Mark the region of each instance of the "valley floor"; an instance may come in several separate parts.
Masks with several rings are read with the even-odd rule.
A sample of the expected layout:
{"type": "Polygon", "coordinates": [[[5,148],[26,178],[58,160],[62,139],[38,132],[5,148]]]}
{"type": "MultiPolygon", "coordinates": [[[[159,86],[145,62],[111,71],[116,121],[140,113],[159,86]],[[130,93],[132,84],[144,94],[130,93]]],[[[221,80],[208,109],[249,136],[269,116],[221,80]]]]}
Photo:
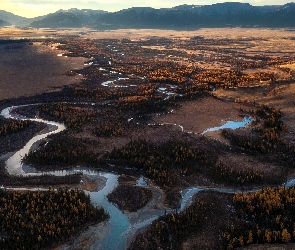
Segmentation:
{"type": "MultiPolygon", "coordinates": [[[[40,143],[37,150],[29,154],[25,160],[36,168],[57,170],[78,165],[108,172],[114,172],[126,178],[125,182],[119,179],[119,184],[132,186],[141,175],[150,180],[149,188],[153,194],[152,199],[136,212],[124,212],[132,226],[148,219],[180,207],[181,198],[180,191],[191,187],[220,188],[245,190],[269,187],[277,187],[295,177],[294,157],[295,151],[295,47],[294,32],[283,29],[247,29],[239,28],[217,29],[203,29],[192,31],[144,30],[124,30],[96,31],[84,29],[70,30],[23,30],[11,28],[0,28],[0,39],[10,39],[29,38],[31,43],[0,43],[0,104],[1,110],[9,106],[32,104],[36,105],[18,108],[14,113],[29,117],[57,121],[66,125],[67,129],[59,134],[51,136],[40,143]],[[251,117],[252,121],[246,128],[234,130],[203,133],[206,129],[223,125],[227,121],[242,121],[245,117],[251,117]]],[[[180,240],[182,249],[210,249],[218,246],[221,229],[237,214],[229,212],[233,195],[215,193],[207,190],[196,195],[196,202],[212,199],[212,217],[196,233],[189,233],[180,240]],[[218,219],[218,199],[224,220],[218,219]],[[208,236],[215,224],[211,240],[208,236]]],[[[1,178],[0,183],[7,185],[16,181],[21,185],[48,186],[46,179],[21,182],[21,177],[10,177],[5,171],[5,162],[10,152],[14,152],[23,146],[31,135],[46,131],[43,125],[19,123],[0,117],[0,143],[8,146],[0,147],[1,178]]],[[[92,246],[105,237],[110,229],[109,221],[89,228],[78,237],[71,247],[82,249],[92,246]]],[[[74,185],[90,192],[101,190],[106,186],[106,178],[97,178],[90,175],[82,175],[65,184],[65,178],[51,177],[56,186],[74,185]]],[[[135,228],[127,238],[130,248],[138,246],[146,239],[150,225],[146,222],[136,235],[135,228]]],[[[251,245],[243,249],[293,249],[290,245],[251,245]]],[[[157,247],[164,247],[155,239],[157,247]]]]}

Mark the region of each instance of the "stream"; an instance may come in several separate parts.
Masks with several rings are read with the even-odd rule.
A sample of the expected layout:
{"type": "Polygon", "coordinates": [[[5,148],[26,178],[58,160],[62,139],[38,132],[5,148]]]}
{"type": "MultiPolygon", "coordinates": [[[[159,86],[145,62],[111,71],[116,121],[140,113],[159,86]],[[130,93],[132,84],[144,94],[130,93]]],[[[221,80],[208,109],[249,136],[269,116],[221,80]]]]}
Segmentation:
{"type": "Polygon", "coordinates": [[[202,134],[204,134],[208,132],[211,132],[223,129],[228,129],[226,128],[233,129],[233,130],[239,128],[244,127],[249,124],[252,120],[252,118],[250,117],[244,117],[244,120],[240,122],[238,121],[228,121],[224,124],[220,126],[216,127],[209,128],[202,132],[202,134]]]}
{"type": "MultiPolygon", "coordinates": [[[[76,167],[69,170],[51,171],[46,172],[44,171],[40,171],[30,166],[28,166],[22,163],[22,158],[27,154],[28,154],[34,144],[39,142],[43,139],[52,134],[58,133],[66,129],[66,128],[63,124],[49,121],[37,118],[26,118],[22,116],[12,115],[11,111],[17,107],[12,106],[2,110],[1,115],[6,118],[25,120],[29,120],[33,121],[46,123],[49,129],[46,133],[38,134],[29,140],[23,148],[13,154],[6,162],[6,169],[10,175],[20,175],[24,176],[33,175],[42,175],[46,174],[62,176],[79,172],[81,172],[86,175],[96,175],[105,177],[107,180],[105,187],[101,190],[94,192],[84,191],[90,195],[91,201],[93,204],[101,206],[109,213],[110,217],[109,221],[110,225],[110,232],[104,239],[101,245],[103,249],[109,250],[114,249],[126,249],[126,237],[121,237],[130,226],[127,216],[122,212],[113,204],[109,202],[106,196],[118,185],[117,178],[118,180],[118,175],[111,173],[105,173],[85,168],[76,167]]],[[[96,246],[98,243],[95,243],[96,246]]]]}
{"type": "MultiPolygon", "coordinates": [[[[106,197],[118,184],[118,175],[111,173],[102,172],[79,167],[73,168],[69,170],[53,171],[46,172],[40,171],[30,166],[27,166],[22,163],[22,158],[31,150],[33,146],[37,144],[49,135],[58,133],[66,129],[64,125],[60,123],[45,120],[37,118],[27,118],[16,114],[12,114],[12,110],[19,106],[13,106],[2,110],[1,115],[6,118],[28,120],[45,123],[48,125],[48,129],[45,133],[38,134],[28,141],[26,145],[6,160],[6,169],[10,175],[20,175],[24,176],[29,175],[41,175],[45,174],[58,175],[65,175],[80,172],[86,175],[104,176],[107,180],[105,187],[97,192],[84,191],[90,195],[92,204],[101,206],[109,213],[110,217],[109,221],[110,229],[108,233],[101,243],[96,241],[92,249],[96,249],[100,248],[105,250],[118,249],[126,249],[128,236],[132,235],[136,230],[148,225],[160,215],[164,214],[163,210],[156,211],[158,214],[150,213],[148,218],[141,221],[139,218],[135,223],[131,224],[126,215],[115,206],[114,204],[110,203],[106,197]]],[[[247,191],[218,188],[194,187],[181,191],[182,198],[180,212],[191,204],[193,195],[202,190],[214,190],[220,192],[234,193],[241,192],[253,192],[257,190],[249,190],[247,191]]],[[[245,118],[243,122],[231,122],[230,124],[235,128],[244,126],[250,122],[252,118],[245,118]]],[[[295,184],[295,179],[283,184],[287,187],[295,184]]],[[[138,185],[147,185],[141,176],[138,182],[138,185]]],[[[212,131],[212,128],[202,132],[212,131]]],[[[225,128],[222,125],[219,129],[225,128]]],[[[25,188],[16,188],[19,189],[27,189],[25,188]]],[[[72,249],[70,245],[68,249],[72,249]]],[[[214,130],[218,130],[215,127],[214,130]]]]}
{"type": "MultiPolygon", "coordinates": [[[[112,203],[108,201],[106,197],[118,184],[118,175],[113,174],[109,173],[105,173],[103,176],[107,178],[106,186],[101,190],[97,192],[85,192],[90,194],[91,201],[97,205],[102,206],[105,210],[105,211],[109,213],[110,217],[109,222],[110,226],[108,235],[103,240],[101,244],[101,249],[111,250],[114,249],[126,249],[126,237],[123,237],[125,231],[127,231],[130,226],[130,222],[128,220],[127,216],[121,211],[112,203]]],[[[96,249],[100,242],[95,242],[94,249],[96,249]]]]}

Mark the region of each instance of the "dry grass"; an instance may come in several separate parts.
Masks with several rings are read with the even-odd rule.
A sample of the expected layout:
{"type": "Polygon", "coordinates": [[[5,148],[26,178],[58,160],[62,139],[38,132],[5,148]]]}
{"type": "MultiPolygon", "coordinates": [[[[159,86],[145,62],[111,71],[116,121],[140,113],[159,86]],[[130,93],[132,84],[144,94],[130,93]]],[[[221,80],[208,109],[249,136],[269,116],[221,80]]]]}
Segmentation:
{"type": "MultiPolygon", "coordinates": [[[[289,132],[295,132],[295,98],[294,100],[295,92],[295,81],[287,84],[279,84],[281,83],[271,85],[266,87],[248,88],[240,88],[235,91],[228,90],[224,89],[220,89],[215,92],[215,95],[225,100],[229,100],[238,99],[254,101],[258,104],[265,104],[270,106],[281,110],[283,114],[282,120],[283,120],[285,124],[289,127],[289,132]]],[[[286,136],[291,136],[287,134],[286,136]]]]}
{"type": "MultiPolygon", "coordinates": [[[[139,39],[145,39],[153,37],[160,37],[180,39],[184,40],[196,36],[202,36],[207,38],[218,39],[268,39],[262,44],[261,42],[257,43],[257,48],[264,50],[266,49],[265,44],[274,45],[275,49],[277,44],[286,45],[288,43],[289,39],[294,37],[294,32],[285,29],[247,28],[205,28],[189,31],[166,30],[152,29],[128,29],[110,30],[98,31],[85,28],[73,29],[34,29],[26,30],[8,27],[9,28],[0,28],[0,38],[17,38],[52,37],[65,37],[69,35],[75,35],[84,38],[112,38],[117,39],[128,38],[136,40],[139,39]],[[281,39],[284,39],[283,43],[281,39]]],[[[295,43],[292,39],[291,42],[295,43]]]]}
{"type": "Polygon", "coordinates": [[[56,55],[62,52],[48,46],[42,45],[38,42],[33,45],[24,44],[18,48],[7,48],[6,45],[0,45],[1,60],[0,61],[0,100],[5,99],[16,98],[22,96],[30,96],[43,93],[43,92],[54,91],[62,86],[72,84],[80,81],[81,77],[79,76],[70,77],[62,74],[69,70],[83,68],[83,64],[86,59],[84,58],[75,58],[59,57],[56,55]]]}
{"type": "Polygon", "coordinates": [[[227,120],[242,121],[243,119],[239,110],[242,105],[237,103],[231,103],[210,97],[199,100],[186,102],[182,104],[180,108],[176,110],[169,114],[166,114],[153,117],[153,123],[166,123],[177,124],[183,126],[185,132],[189,132],[202,133],[206,129],[212,127],[220,126],[224,124],[227,120]]]}
{"type": "Polygon", "coordinates": [[[290,63],[292,64],[281,65],[281,67],[290,68],[291,70],[295,70],[295,64],[294,63],[290,63]]]}

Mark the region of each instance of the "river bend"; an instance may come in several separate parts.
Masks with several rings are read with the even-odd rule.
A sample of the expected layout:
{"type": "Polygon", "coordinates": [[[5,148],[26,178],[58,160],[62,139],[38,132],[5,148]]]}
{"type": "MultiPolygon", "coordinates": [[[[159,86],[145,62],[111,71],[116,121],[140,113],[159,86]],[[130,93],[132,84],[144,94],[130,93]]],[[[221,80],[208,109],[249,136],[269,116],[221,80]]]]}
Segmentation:
{"type": "MultiPolygon", "coordinates": [[[[32,139],[30,139],[24,147],[12,155],[6,162],[6,169],[10,175],[20,175],[24,176],[31,175],[41,175],[45,174],[58,175],[65,175],[80,172],[86,175],[94,175],[106,177],[107,181],[105,186],[102,190],[94,192],[84,191],[90,195],[93,204],[102,206],[110,215],[110,221],[109,219],[110,228],[109,232],[102,242],[95,242],[94,246],[90,246],[94,249],[100,248],[104,250],[119,249],[125,249],[128,235],[145,226],[157,219],[159,215],[164,214],[163,210],[159,210],[157,214],[151,214],[151,216],[142,221],[137,221],[132,225],[125,214],[114,205],[108,201],[106,197],[118,184],[118,175],[111,173],[107,173],[78,167],[67,170],[43,172],[36,169],[30,166],[26,166],[22,162],[23,157],[29,152],[34,144],[39,142],[44,139],[49,135],[58,133],[66,129],[65,125],[61,123],[35,118],[27,118],[10,112],[20,106],[12,106],[2,110],[1,115],[6,118],[28,120],[45,123],[49,129],[46,132],[35,135],[32,139]]],[[[214,190],[219,192],[232,193],[242,192],[241,190],[221,188],[194,187],[181,191],[182,198],[180,212],[184,210],[191,203],[193,195],[202,190],[214,190]]],[[[285,187],[289,187],[295,184],[295,179],[293,179],[284,184],[285,187]]],[[[249,123],[251,118],[244,118],[246,119],[238,125],[244,126],[249,123]]],[[[257,189],[253,190],[242,191],[244,192],[252,192],[257,191],[257,189]]],[[[211,128],[202,132],[205,133],[212,130],[211,128]]],[[[31,191],[35,189],[27,189],[31,191]]],[[[25,189],[23,188],[15,188],[18,189],[25,189]]],[[[213,130],[217,130],[215,127],[213,130]]]]}

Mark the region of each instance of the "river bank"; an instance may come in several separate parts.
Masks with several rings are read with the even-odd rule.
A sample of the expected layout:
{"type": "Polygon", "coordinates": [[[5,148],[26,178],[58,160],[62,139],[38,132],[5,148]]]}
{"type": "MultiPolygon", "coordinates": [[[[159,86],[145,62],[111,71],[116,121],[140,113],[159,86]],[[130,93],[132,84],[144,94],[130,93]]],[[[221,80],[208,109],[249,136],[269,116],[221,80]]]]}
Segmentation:
{"type": "MultiPolygon", "coordinates": [[[[150,223],[161,215],[171,211],[164,206],[165,201],[165,197],[162,190],[154,186],[150,186],[150,188],[153,192],[153,197],[149,203],[143,208],[133,213],[123,213],[108,202],[107,208],[109,205],[111,209],[110,211],[115,210],[111,214],[118,216],[118,212],[120,215],[118,222],[121,220],[125,221],[122,230],[118,231],[116,235],[120,235],[124,232],[126,239],[121,244],[126,245],[130,244],[135,234],[145,230],[150,223]]],[[[85,231],[85,238],[83,232],[78,240],[73,242],[74,246],[86,247],[84,246],[88,245],[90,249],[91,247],[104,249],[105,245],[105,241],[111,242],[111,240],[107,240],[110,235],[110,231],[117,227],[118,224],[114,224],[110,220],[107,224],[92,227],[88,230],[85,231]],[[96,236],[97,228],[102,231],[102,235],[96,236]],[[94,237],[99,237],[100,241],[94,241],[94,237]]],[[[89,190],[89,193],[93,200],[99,204],[106,202],[106,198],[101,199],[104,195],[111,191],[118,184],[116,184],[118,176],[112,175],[108,175],[108,177],[98,178],[93,176],[88,177],[85,175],[82,186],[89,190]],[[105,191],[98,196],[99,191],[103,191],[106,187],[108,191],[105,191]],[[108,178],[113,180],[110,182],[108,178]],[[111,182],[112,186],[108,186],[111,182]],[[85,185],[83,185],[85,181],[85,185]]],[[[44,130],[42,136],[46,137],[46,133],[56,133],[62,129],[58,123],[55,123],[51,128],[57,130],[44,130]]],[[[35,137],[33,141],[29,143],[26,150],[30,150],[33,145],[39,140],[39,137],[35,137]]],[[[21,168],[17,166],[17,169],[13,163],[13,173],[21,173],[23,172],[19,172],[21,168]]],[[[184,202],[189,204],[192,196],[187,199],[184,202]]],[[[222,189],[221,192],[226,192],[226,189],[222,189]]],[[[50,124],[51,122],[39,120],[50,124]]],[[[20,164],[21,160],[17,160],[18,164],[20,164]]],[[[187,206],[183,203],[183,207],[187,206]]],[[[94,172],[93,175],[98,174],[94,172]]],[[[70,249],[73,247],[71,244],[70,249]]],[[[8,158],[10,155],[6,155],[8,158]]],[[[235,190],[235,192],[240,190],[235,190]]]]}
{"type": "MultiPolygon", "coordinates": [[[[272,186],[279,186],[294,175],[294,170],[285,162],[276,160],[287,154],[276,149],[267,155],[268,148],[262,153],[255,149],[256,142],[230,147],[230,141],[224,138],[219,131],[202,134],[206,129],[222,125],[228,121],[239,121],[258,110],[263,115],[261,124],[274,114],[259,110],[259,104],[269,103],[269,111],[275,105],[283,110],[282,120],[290,127],[290,133],[281,133],[282,138],[294,144],[294,83],[283,80],[290,79],[293,71],[281,70],[281,62],[291,62],[292,53],[280,53],[279,38],[293,52],[292,32],[283,31],[236,29],[206,29],[189,32],[150,30],[127,30],[96,32],[84,30],[65,30],[61,31],[33,30],[23,31],[24,35],[32,36],[34,32],[45,36],[53,34],[62,39],[67,51],[60,51],[52,38],[45,46],[38,42],[18,48],[10,45],[3,49],[3,60],[0,74],[4,88],[0,90],[0,97],[10,99],[1,102],[4,106],[35,103],[48,103],[48,113],[43,115],[49,120],[68,122],[71,126],[61,139],[69,142],[71,138],[88,140],[84,147],[98,154],[100,159],[105,160],[105,171],[135,175],[148,175],[160,188],[148,182],[148,187],[153,193],[153,197],[146,206],[134,213],[122,212],[104,197],[120,184],[117,174],[101,172],[79,167],[63,171],[53,171],[50,178],[42,176],[42,172],[28,166],[15,168],[17,160],[12,163],[14,173],[33,175],[38,186],[46,187],[48,179],[69,179],[65,173],[80,173],[77,185],[90,195],[93,204],[103,204],[112,216],[107,223],[90,227],[68,248],[125,249],[137,233],[145,231],[158,216],[173,211],[167,208],[167,200],[173,201],[179,212],[192,203],[193,195],[200,191],[205,203],[207,198],[213,202],[220,201],[222,209],[217,202],[211,216],[218,220],[222,210],[225,217],[233,214],[229,205],[218,197],[230,197],[226,192],[244,192],[272,186]],[[131,141],[151,141],[144,153],[152,150],[153,154],[136,154],[117,164],[104,156],[116,149],[119,154],[129,152],[124,147],[131,141]],[[204,88],[206,95],[199,95],[198,90],[204,88]],[[79,83],[62,89],[63,84],[79,83]],[[16,91],[11,92],[11,86],[15,81],[16,91]],[[65,36],[71,32],[75,34],[74,38],[65,36]],[[131,158],[137,160],[131,168],[131,158]],[[101,231],[102,237],[98,236],[96,230],[101,231]],[[71,57],[71,53],[83,57],[71,57]],[[280,36],[276,42],[273,35],[280,36]],[[251,37],[244,33],[251,31],[251,37]],[[45,95],[31,96],[45,92],[45,95]],[[212,195],[214,191],[224,192],[212,195]],[[103,38],[98,40],[83,38],[103,38]],[[137,170],[139,165],[145,170],[137,170]],[[254,150],[246,151],[249,146],[254,150]],[[149,162],[148,168],[143,163],[149,162]],[[18,99],[9,98],[24,96],[18,99]],[[99,133],[102,128],[105,133],[99,133]],[[236,68],[242,69],[237,73],[236,68]],[[271,50],[265,54],[266,49],[271,50]]],[[[194,239],[188,239],[187,249],[212,249],[210,244],[218,236],[213,220],[197,231],[194,239]],[[196,238],[204,243],[198,247],[194,242],[196,238]]],[[[255,137],[252,133],[256,121],[248,126],[252,129],[231,134],[240,138],[244,137],[246,142],[255,137]]],[[[29,110],[23,110],[22,115],[29,117],[39,117],[39,111],[34,107],[29,110]]],[[[37,141],[32,144],[29,153],[43,145],[37,141]]],[[[21,31],[7,30],[9,36],[20,36],[21,31]]],[[[16,152],[19,141],[13,140],[15,149],[9,151],[16,152]]],[[[3,158],[2,165],[16,153],[3,158]]],[[[13,176],[10,181],[14,183],[20,177],[13,176]]],[[[20,186],[31,186],[19,181],[20,186]]],[[[26,143],[31,138],[22,137],[26,143]]],[[[53,130],[57,125],[50,125],[53,130]]],[[[25,145],[21,141],[20,148],[25,145]]],[[[139,149],[135,146],[132,151],[139,149]]],[[[65,151],[70,148],[62,147],[65,151]]],[[[59,167],[66,165],[62,162],[59,167]]]]}

